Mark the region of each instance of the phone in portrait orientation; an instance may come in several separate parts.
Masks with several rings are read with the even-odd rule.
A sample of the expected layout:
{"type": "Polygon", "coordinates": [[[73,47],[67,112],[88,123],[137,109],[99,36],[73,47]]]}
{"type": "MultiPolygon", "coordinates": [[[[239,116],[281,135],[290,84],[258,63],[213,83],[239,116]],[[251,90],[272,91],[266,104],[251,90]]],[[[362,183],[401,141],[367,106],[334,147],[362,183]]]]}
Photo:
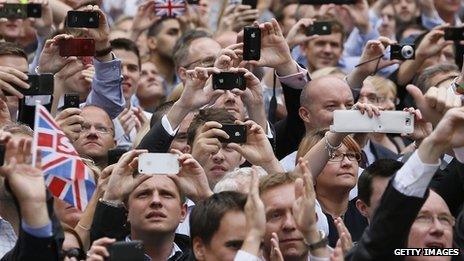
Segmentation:
{"type": "Polygon", "coordinates": [[[178,155],[169,153],[142,153],[138,158],[138,169],[139,173],[147,174],[151,175],[164,174],[178,174],[180,168],[178,160],[178,155]]]}
{"type": "Polygon", "coordinates": [[[254,60],[258,61],[260,59],[261,49],[261,32],[260,28],[252,26],[247,26],[245,27],[244,28],[243,49],[243,60],[254,60]]]}
{"type": "Polygon", "coordinates": [[[446,27],[448,28],[444,28],[444,40],[450,40],[457,41],[464,40],[464,27],[446,27]]]}
{"type": "Polygon", "coordinates": [[[94,39],[80,38],[74,38],[70,39],[62,39],[58,42],[59,48],[59,53],[61,57],[77,56],[81,57],[82,56],[94,56],[95,54],[95,43],[94,39]]]}
{"type": "Polygon", "coordinates": [[[332,4],[339,5],[343,5],[348,4],[346,5],[355,4],[356,2],[356,0],[299,0],[299,4],[314,5],[332,4]]]}
{"type": "Polygon", "coordinates": [[[237,88],[237,89],[244,90],[246,89],[246,81],[244,75],[244,73],[222,72],[218,74],[213,74],[213,89],[230,90],[237,88]]]}
{"type": "Polygon", "coordinates": [[[79,99],[79,95],[75,93],[66,93],[64,96],[64,104],[63,109],[74,108],[79,108],[80,103],[79,99]]]}
{"type": "Polygon", "coordinates": [[[99,20],[100,18],[98,13],[96,12],[80,11],[68,11],[66,21],[66,25],[67,27],[76,28],[98,28],[99,26],[99,20]]]}
{"type": "Polygon", "coordinates": [[[223,124],[221,129],[229,135],[229,139],[225,139],[221,137],[218,138],[220,142],[225,143],[236,143],[241,144],[246,143],[247,139],[247,128],[245,125],[227,124],[223,124]]]}
{"type": "Polygon", "coordinates": [[[107,154],[108,156],[108,165],[110,165],[114,164],[118,162],[122,155],[128,151],[128,149],[122,148],[113,148],[115,149],[110,149],[107,154]]]}
{"type": "Polygon", "coordinates": [[[305,32],[306,36],[317,35],[330,35],[332,32],[332,26],[331,22],[317,21],[313,23],[313,25],[306,27],[306,28],[305,32]]]}
{"type": "Polygon", "coordinates": [[[330,130],[336,132],[361,133],[412,133],[414,130],[414,115],[408,112],[400,111],[381,111],[379,116],[375,116],[371,118],[366,113],[362,114],[357,110],[336,110],[334,113],[333,125],[330,126],[330,130]]]}
{"type": "Polygon", "coordinates": [[[129,242],[123,241],[116,242],[108,246],[108,251],[110,256],[109,259],[111,261],[143,261],[145,257],[144,252],[143,242],[139,240],[134,240],[129,242]]]}
{"type": "MultiPolygon", "coordinates": [[[[27,82],[30,86],[30,88],[26,89],[18,86],[14,86],[17,90],[25,96],[49,95],[52,95],[54,90],[54,78],[53,74],[44,74],[38,75],[32,74],[28,74],[28,78],[27,82]]],[[[5,95],[7,96],[11,96],[12,94],[5,91],[5,95]]]]}
{"type": "Polygon", "coordinates": [[[156,16],[161,17],[179,17],[184,15],[186,11],[187,7],[186,1],[182,0],[173,1],[159,0],[155,0],[155,12],[156,16]]]}
{"type": "Polygon", "coordinates": [[[242,0],[242,5],[246,5],[251,6],[251,9],[256,9],[257,7],[257,0],[242,0]]]}
{"type": "Polygon", "coordinates": [[[40,18],[42,15],[42,6],[39,4],[32,4],[34,3],[26,4],[5,3],[0,9],[0,18],[17,19],[36,18],[40,18]]]}

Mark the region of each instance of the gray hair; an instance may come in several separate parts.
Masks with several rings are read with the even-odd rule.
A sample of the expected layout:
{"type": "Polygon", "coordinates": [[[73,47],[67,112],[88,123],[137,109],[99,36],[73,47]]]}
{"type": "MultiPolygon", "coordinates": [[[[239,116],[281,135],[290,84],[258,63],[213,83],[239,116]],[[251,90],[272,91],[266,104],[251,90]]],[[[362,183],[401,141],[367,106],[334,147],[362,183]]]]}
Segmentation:
{"type": "MultiPolygon", "coordinates": [[[[243,168],[238,168],[230,172],[226,173],[224,177],[216,184],[213,190],[214,193],[217,193],[226,191],[247,192],[249,187],[249,184],[251,180],[252,172],[252,167],[245,167],[243,168]]],[[[268,175],[266,171],[262,167],[256,166],[257,172],[259,178],[268,175]]]]}
{"type": "Polygon", "coordinates": [[[426,93],[429,88],[431,88],[433,83],[430,82],[431,78],[441,73],[446,73],[455,72],[459,73],[459,69],[456,65],[452,64],[439,64],[432,66],[425,69],[418,77],[415,83],[415,85],[419,88],[420,88],[423,93],[426,93]]]}

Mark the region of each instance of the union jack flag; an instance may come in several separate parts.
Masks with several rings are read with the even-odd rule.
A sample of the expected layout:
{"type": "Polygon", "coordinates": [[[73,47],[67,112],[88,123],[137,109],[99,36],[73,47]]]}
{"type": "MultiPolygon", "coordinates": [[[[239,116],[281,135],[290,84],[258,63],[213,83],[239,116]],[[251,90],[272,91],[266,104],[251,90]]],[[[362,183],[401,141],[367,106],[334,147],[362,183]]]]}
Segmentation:
{"type": "Polygon", "coordinates": [[[156,15],[162,17],[176,17],[184,15],[184,14],[186,10],[186,4],[184,0],[155,0],[155,5],[156,15]]]}
{"type": "MultiPolygon", "coordinates": [[[[53,195],[58,198],[67,202],[83,212],[95,189],[95,182],[90,170],[84,163],[74,148],[70,141],[62,131],[44,106],[37,104],[36,107],[34,131],[33,151],[41,150],[41,164],[45,177],[46,184],[53,195]]],[[[34,165],[35,163],[35,152],[34,154],[34,165]]]]}

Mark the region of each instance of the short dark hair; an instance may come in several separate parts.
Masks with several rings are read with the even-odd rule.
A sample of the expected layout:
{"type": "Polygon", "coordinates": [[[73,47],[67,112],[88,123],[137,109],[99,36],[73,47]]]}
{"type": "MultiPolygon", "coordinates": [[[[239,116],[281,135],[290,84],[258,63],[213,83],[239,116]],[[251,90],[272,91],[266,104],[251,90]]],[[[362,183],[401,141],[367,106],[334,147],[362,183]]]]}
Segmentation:
{"type": "Polygon", "coordinates": [[[247,199],[245,194],[233,191],[227,191],[214,194],[205,200],[201,201],[195,206],[190,214],[190,236],[192,240],[197,237],[201,239],[204,244],[208,245],[211,241],[212,238],[219,228],[222,219],[227,212],[232,211],[244,211],[244,207],[247,199]]]}
{"type": "Polygon", "coordinates": [[[403,163],[392,159],[379,159],[365,169],[358,179],[358,198],[362,200],[367,206],[370,206],[370,199],[372,195],[372,181],[374,177],[381,177],[388,178],[393,176],[403,165],[403,163]]]}
{"type": "MultiPolygon", "coordinates": [[[[274,12],[275,14],[275,18],[279,23],[282,22],[285,17],[284,16],[284,9],[288,6],[293,4],[297,4],[299,3],[295,0],[284,0],[282,4],[281,2],[280,8],[274,12]]],[[[295,15],[296,17],[296,14],[295,15]]]]}
{"type": "Polygon", "coordinates": [[[141,64],[140,53],[136,43],[129,39],[123,38],[118,38],[111,41],[110,40],[110,44],[114,51],[115,50],[124,50],[129,52],[133,52],[137,56],[138,60],[139,70],[141,69],[141,64]]]}
{"type": "Polygon", "coordinates": [[[158,35],[162,29],[163,23],[168,20],[176,20],[180,22],[177,18],[171,17],[163,17],[157,21],[148,28],[147,35],[149,37],[158,35]]]}
{"type": "Polygon", "coordinates": [[[27,55],[24,50],[16,44],[11,42],[0,42],[0,56],[8,55],[21,57],[27,60],[28,59],[27,55]]]}
{"type": "Polygon", "coordinates": [[[211,38],[212,40],[212,35],[209,33],[203,30],[188,30],[190,31],[185,32],[176,42],[173,49],[173,58],[176,68],[178,68],[181,66],[181,62],[186,60],[186,59],[188,55],[190,46],[193,41],[197,39],[204,38],[211,38]]]}
{"type": "Polygon", "coordinates": [[[198,114],[194,117],[187,131],[187,144],[193,148],[193,143],[196,135],[197,129],[201,128],[206,122],[213,121],[223,124],[234,124],[236,119],[230,112],[223,108],[208,108],[200,110],[198,114]]]}

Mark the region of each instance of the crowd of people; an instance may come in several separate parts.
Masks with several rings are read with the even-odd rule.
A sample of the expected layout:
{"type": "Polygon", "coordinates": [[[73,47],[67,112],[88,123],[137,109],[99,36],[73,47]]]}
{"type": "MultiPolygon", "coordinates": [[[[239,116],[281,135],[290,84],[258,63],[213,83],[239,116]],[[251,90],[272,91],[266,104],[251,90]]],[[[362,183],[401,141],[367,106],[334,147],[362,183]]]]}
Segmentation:
{"type": "MultiPolygon", "coordinates": [[[[225,261],[330,260],[464,260],[464,72],[463,68],[464,38],[450,39],[444,32],[462,25],[464,6],[461,0],[373,0],[331,1],[324,5],[294,0],[258,0],[256,7],[241,1],[219,0],[186,1],[178,16],[160,16],[159,0],[29,0],[29,4],[41,5],[41,17],[12,18],[0,12],[0,94],[0,144],[4,149],[4,159],[0,171],[0,260],[171,260],[225,261]],[[50,192],[34,142],[34,113],[37,100],[45,106],[91,172],[97,187],[83,210],[50,192]],[[375,119],[386,111],[404,111],[414,119],[413,133],[337,132],[332,129],[334,111],[351,110],[375,119]],[[147,153],[170,153],[178,158],[178,174],[139,173],[140,158],[147,153]],[[94,56],[62,56],[63,40],[91,38],[95,47],[94,56]],[[247,25],[260,30],[260,59],[244,60],[244,29],[247,25]],[[53,74],[53,95],[23,95],[32,86],[31,75],[53,74]],[[98,14],[97,28],[74,28],[67,23],[68,12],[74,10],[98,14]],[[243,76],[246,89],[217,88],[211,79],[222,71],[243,76]],[[231,135],[223,129],[227,125],[244,125],[246,140],[242,143],[227,142],[231,135]],[[319,21],[330,24],[329,33],[307,34],[308,30],[319,21]],[[395,47],[411,46],[415,55],[390,58],[395,47]],[[435,256],[415,255],[403,249],[435,249],[435,256]],[[77,95],[80,105],[68,107],[67,95],[77,95]]],[[[24,1],[1,0],[0,8],[24,1]]]]}

